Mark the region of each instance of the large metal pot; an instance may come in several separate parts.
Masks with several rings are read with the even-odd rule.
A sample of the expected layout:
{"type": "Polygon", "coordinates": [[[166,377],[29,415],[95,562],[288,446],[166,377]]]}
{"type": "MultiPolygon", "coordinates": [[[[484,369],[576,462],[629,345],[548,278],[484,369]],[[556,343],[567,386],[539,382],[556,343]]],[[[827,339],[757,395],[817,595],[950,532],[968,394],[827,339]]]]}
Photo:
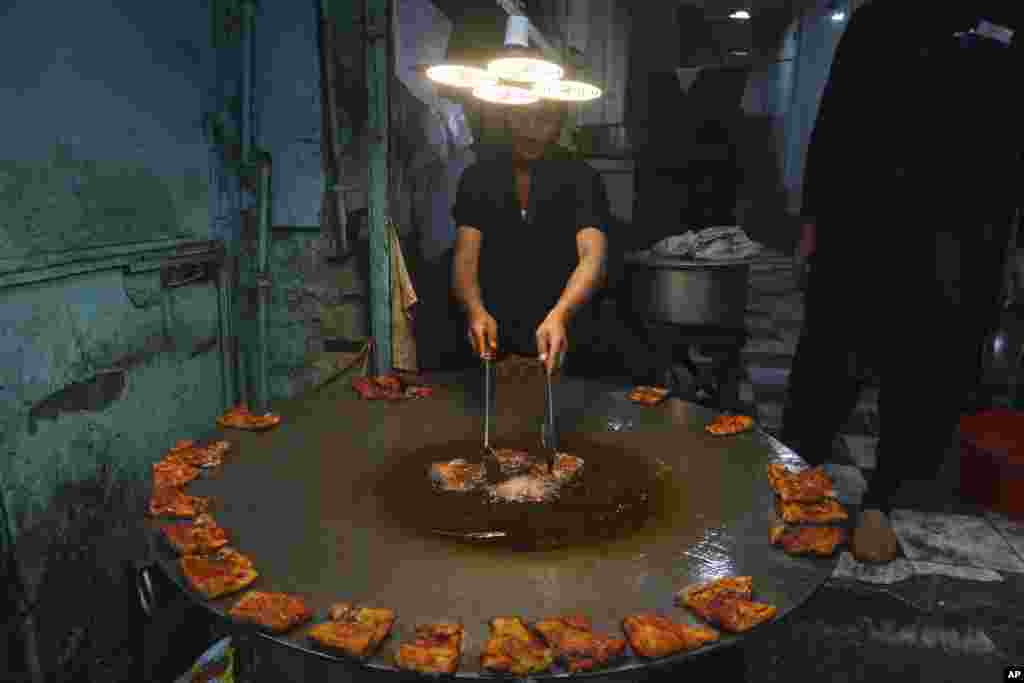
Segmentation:
{"type": "Polygon", "coordinates": [[[644,252],[625,256],[627,282],[633,311],[653,321],[686,326],[711,326],[743,330],[748,299],[749,275],[751,259],[739,261],[715,262],[665,257],[644,252]]]}

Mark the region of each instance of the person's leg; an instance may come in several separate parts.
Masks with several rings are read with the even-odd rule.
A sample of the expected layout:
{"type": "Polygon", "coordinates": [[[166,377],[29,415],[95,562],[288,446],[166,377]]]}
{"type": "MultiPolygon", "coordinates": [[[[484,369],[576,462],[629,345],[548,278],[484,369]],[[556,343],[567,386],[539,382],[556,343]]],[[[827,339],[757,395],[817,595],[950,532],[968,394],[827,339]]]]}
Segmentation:
{"type": "Polygon", "coordinates": [[[904,482],[934,480],[942,467],[947,450],[951,447],[960,412],[964,388],[974,368],[967,362],[975,340],[973,330],[958,330],[948,322],[956,319],[956,307],[938,305],[913,324],[903,325],[885,340],[886,350],[880,353],[881,385],[879,395],[880,438],[877,453],[877,464],[862,502],[862,509],[875,509],[889,515],[893,497],[904,482]]]}
{"type": "MultiPolygon", "coordinates": [[[[861,560],[886,562],[898,555],[898,542],[889,520],[894,497],[905,482],[916,480],[935,480],[952,443],[965,389],[974,370],[970,362],[975,332],[965,309],[957,269],[948,267],[930,270],[918,253],[920,265],[912,270],[893,268],[890,291],[903,291],[897,302],[889,300],[887,319],[891,321],[886,334],[875,335],[874,353],[880,377],[879,413],[880,431],[876,465],[861,503],[862,513],[851,543],[854,556],[861,560]]],[[[937,254],[945,247],[937,240],[937,254]]],[[[915,262],[905,258],[904,264],[915,262]]]]}
{"type": "Polygon", "coordinates": [[[790,373],[786,405],[784,410],[780,440],[795,451],[811,465],[823,464],[832,453],[832,444],[839,431],[854,409],[860,392],[860,383],[857,364],[857,346],[850,332],[853,327],[841,319],[853,313],[840,303],[846,298],[842,294],[842,279],[821,272],[827,265],[817,264],[811,275],[805,300],[805,320],[790,373]]]}

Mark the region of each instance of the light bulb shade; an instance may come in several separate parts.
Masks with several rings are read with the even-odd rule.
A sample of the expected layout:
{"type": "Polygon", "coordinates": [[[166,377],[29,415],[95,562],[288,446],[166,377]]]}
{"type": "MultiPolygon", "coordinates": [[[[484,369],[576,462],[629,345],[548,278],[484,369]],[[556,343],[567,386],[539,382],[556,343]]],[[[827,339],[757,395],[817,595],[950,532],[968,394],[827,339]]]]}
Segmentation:
{"type": "Polygon", "coordinates": [[[490,62],[487,67],[488,73],[495,78],[522,83],[530,83],[562,79],[565,70],[557,64],[536,57],[511,54],[498,58],[490,62]]]}
{"type": "Polygon", "coordinates": [[[488,83],[496,83],[496,79],[483,69],[453,64],[443,64],[433,66],[427,69],[426,74],[429,79],[437,83],[458,88],[473,88],[488,83]]]}
{"type": "Polygon", "coordinates": [[[492,82],[486,82],[474,88],[473,95],[481,100],[496,104],[511,105],[526,105],[535,103],[539,101],[539,96],[525,88],[492,82]]]}
{"type": "Polygon", "coordinates": [[[602,95],[602,91],[599,87],[580,81],[574,81],[555,80],[534,83],[531,89],[535,95],[548,99],[575,102],[582,102],[597,99],[602,95]]]}

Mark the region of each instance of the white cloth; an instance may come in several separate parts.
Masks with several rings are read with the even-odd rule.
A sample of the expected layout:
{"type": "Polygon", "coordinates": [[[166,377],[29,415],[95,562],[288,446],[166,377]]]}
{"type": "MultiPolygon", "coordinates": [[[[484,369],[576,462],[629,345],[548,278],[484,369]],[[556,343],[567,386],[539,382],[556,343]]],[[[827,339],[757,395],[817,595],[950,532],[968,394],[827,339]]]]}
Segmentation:
{"type": "Polygon", "coordinates": [[[697,232],[691,231],[665,238],[652,247],[652,252],[657,255],[684,258],[688,257],[709,260],[728,260],[748,258],[756,255],[763,250],[763,245],[750,239],[740,226],[728,226],[724,227],[712,227],[697,232]]]}

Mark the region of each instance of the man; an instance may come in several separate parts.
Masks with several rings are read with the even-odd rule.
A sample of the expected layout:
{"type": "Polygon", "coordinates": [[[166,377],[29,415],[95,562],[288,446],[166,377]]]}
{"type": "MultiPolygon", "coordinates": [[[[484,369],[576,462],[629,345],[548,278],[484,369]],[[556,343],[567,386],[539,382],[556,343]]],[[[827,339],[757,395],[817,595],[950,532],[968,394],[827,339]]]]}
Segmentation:
{"type": "MultiPolygon", "coordinates": [[[[606,282],[608,269],[607,202],[601,177],[584,162],[560,157],[553,145],[561,131],[566,107],[555,102],[523,107],[509,107],[507,122],[511,140],[510,150],[496,158],[477,162],[464,171],[453,210],[457,231],[453,262],[453,291],[467,317],[467,335],[476,355],[491,358],[498,350],[539,357],[550,374],[560,368],[570,347],[581,348],[592,344],[599,335],[594,314],[588,305],[606,282]]],[[[606,330],[616,336],[621,330],[606,330]]]]}
{"type": "Polygon", "coordinates": [[[799,252],[813,259],[805,302],[805,323],[793,365],[781,439],[813,465],[827,460],[833,440],[856,405],[862,378],[869,368],[879,378],[881,431],[875,471],[870,478],[851,547],[860,560],[889,561],[897,555],[898,543],[888,518],[894,496],[905,481],[934,479],[950,446],[966,385],[970,382],[978,337],[986,325],[977,315],[993,289],[984,282],[984,272],[998,267],[989,257],[993,244],[1004,241],[1019,199],[1021,143],[1017,89],[1022,62],[1020,3],[984,2],[929,3],[901,0],[872,0],[854,14],[837,50],[808,152],[803,208],[807,223],[799,252]]]}

